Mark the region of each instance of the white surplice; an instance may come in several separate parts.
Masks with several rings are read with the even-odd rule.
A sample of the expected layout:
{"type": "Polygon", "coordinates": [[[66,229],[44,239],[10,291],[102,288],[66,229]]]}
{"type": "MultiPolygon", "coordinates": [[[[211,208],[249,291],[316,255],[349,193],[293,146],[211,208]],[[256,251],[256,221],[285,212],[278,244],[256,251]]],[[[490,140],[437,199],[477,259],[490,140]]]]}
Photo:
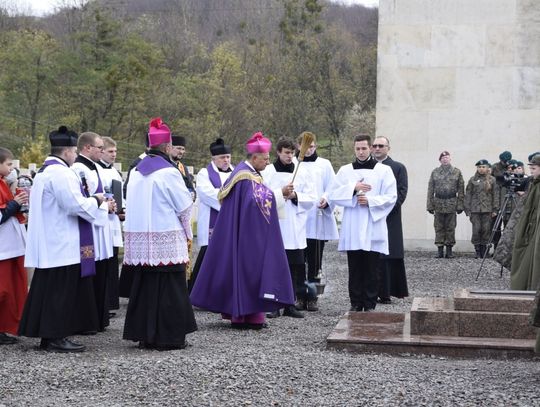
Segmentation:
{"type": "MultiPolygon", "coordinates": [[[[110,213],[109,218],[110,230],[112,238],[113,247],[123,247],[123,242],[121,222],[117,214],[115,213],[110,213]]],[[[100,167],[100,173],[102,177],[102,182],[104,190],[108,187],[111,192],[112,190],[112,181],[116,180],[123,184],[123,180],[121,175],[118,171],[113,165],[109,167],[100,167]]],[[[117,207],[125,207],[123,201],[121,202],[116,202],[117,207]]]]}
{"type": "Polygon", "coordinates": [[[124,263],[128,265],[144,265],[151,266],[186,263],[189,259],[187,247],[187,240],[193,239],[190,221],[193,202],[191,194],[186,187],[182,175],[178,169],[171,166],[156,171],[144,177],[137,169],[132,170],[127,188],[126,219],[124,225],[125,238],[124,243],[124,263]]]}
{"type": "Polygon", "coordinates": [[[374,251],[388,255],[388,236],[386,218],[393,208],[397,198],[396,180],[390,167],[378,162],[373,169],[354,169],[352,164],[342,166],[338,172],[328,195],[329,200],[334,204],[343,206],[344,210],[338,249],[340,251],[357,250],[374,251]],[[371,185],[371,191],[365,192],[368,199],[368,206],[358,205],[354,189],[358,181],[371,185]]]}
{"type": "Polygon", "coordinates": [[[43,171],[36,175],[30,196],[27,243],[25,255],[25,267],[49,268],[72,265],[80,263],[79,216],[90,222],[105,225],[107,221],[108,208],[105,202],[98,208],[97,199],[84,197],[81,192],[79,179],[63,160],[56,157],[50,156],[47,160],[55,160],[61,165],[50,165],[43,171]]]}
{"type": "Polygon", "coordinates": [[[306,227],[306,235],[308,239],[327,240],[337,240],[339,236],[336,220],[334,213],[335,205],[329,202],[329,206],[323,210],[317,207],[322,197],[328,201],[328,191],[335,177],[335,173],[329,160],[318,156],[315,161],[305,161],[300,164],[309,175],[313,181],[313,186],[317,200],[315,205],[308,212],[306,227]]]}
{"type": "MultiPolygon", "coordinates": [[[[208,246],[209,234],[209,227],[211,208],[219,211],[221,206],[217,197],[220,188],[215,188],[209,178],[208,169],[205,167],[198,172],[196,179],[196,190],[199,201],[197,224],[197,241],[199,246],[208,246]]],[[[212,162],[211,164],[213,168],[219,175],[222,186],[230,174],[230,172],[220,172],[215,164],[212,162]]],[[[234,168],[230,165],[231,170],[234,168]]]]}
{"type": "MultiPolygon", "coordinates": [[[[110,222],[107,222],[103,225],[93,224],[93,231],[95,255],[95,260],[98,261],[108,259],[113,256],[113,242],[110,222]]],[[[84,175],[90,196],[97,192],[98,182],[98,173],[101,180],[104,188],[103,180],[104,176],[102,172],[102,169],[98,164],[94,163],[96,167],[96,171],[91,169],[83,163],[75,162],[71,167],[82,183],[83,173],[84,175]]],[[[82,156],[85,158],[91,161],[88,157],[82,156]]]]}
{"type": "Polygon", "coordinates": [[[297,206],[290,200],[285,200],[281,188],[290,183],[293,177],[293,173],[285,172],[277,172],[274,165],[272,164],[266,167],[262,174],[264,184],[273,191],[278,206],[283,205],[282,215],[279,220],[281,233],[285,249],[288,250],[305,249],[307,245],[306,236],[306,224],[308,212],[316,203],[316,198],[312,180],[309,174],[300,166],[293,184],[297,197],[297,206]]]}
{"type": "MultiPolygon", "coordinates": [[[[0,260],[10,259],[24,255],[25,252],[26,240],[27,235],[25,226],[19,222],[16,216],[12,216],[0,224],[0,242],[2,242],[0,246],[0,260]]],[[[2,216],[0,212],[0,222],[2,221],[2,216]]],[[[1,178],[0,182],[4,182],[1,178]]]]}

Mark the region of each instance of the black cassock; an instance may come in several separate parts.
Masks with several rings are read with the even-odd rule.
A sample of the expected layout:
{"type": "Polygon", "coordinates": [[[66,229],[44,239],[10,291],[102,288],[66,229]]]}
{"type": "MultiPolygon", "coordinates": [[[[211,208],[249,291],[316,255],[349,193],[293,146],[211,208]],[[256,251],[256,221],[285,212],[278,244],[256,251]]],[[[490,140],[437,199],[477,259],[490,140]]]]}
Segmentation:
{"type": "Polygon", "coordinates": [[[397,200],[395,206],[387,217],[387,222],[389,246],[389,255],[381,255],[379,262],[379,298],[384,299],[388,299],[392,296],[399,298],[408,297],[408,291],[404,261],[403,231],[401,217],[401,207],[406,198],[408,189],[408,177],[406,167],[402,164],[387,157],[382,163],[391,167],[397,183],[397,200]]]}

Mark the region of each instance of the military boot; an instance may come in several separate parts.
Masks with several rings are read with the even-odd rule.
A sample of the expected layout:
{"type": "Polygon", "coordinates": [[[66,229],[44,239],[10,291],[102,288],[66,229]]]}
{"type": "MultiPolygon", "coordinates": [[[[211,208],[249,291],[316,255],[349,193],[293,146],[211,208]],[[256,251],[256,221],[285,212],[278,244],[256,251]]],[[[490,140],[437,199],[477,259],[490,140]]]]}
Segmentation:
{"type": "Polygon", "coordinates": [[[476,252],[475,257],[476,259],[484,257],[483,256],[481,250],[481,245],[474,245],[475,249],[475,254],[476,252]]]}
{"type": "Polygon", "coordinates": [[[446,256],[444,257],[449,258],[454,258],[454,256],[452,252],[452,246],[448,245],[447,247],[446,245],[446,256]]]}
{"type": "Polygon", "coordinates": [[[437,258],[443,258],[444,256],[444,246],[438,246],[438,252],[436,256],[434,257],[437,258]]]}

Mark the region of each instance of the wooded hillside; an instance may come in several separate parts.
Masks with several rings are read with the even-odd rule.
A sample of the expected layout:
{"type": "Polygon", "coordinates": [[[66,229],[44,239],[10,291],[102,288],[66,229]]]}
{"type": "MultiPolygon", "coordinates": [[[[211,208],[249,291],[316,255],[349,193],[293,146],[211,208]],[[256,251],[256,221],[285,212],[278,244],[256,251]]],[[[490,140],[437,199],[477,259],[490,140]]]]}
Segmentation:
{"type": "Polygon", "coordinates": [[[36,161],[47,145],[42,138],[62,123],[79,132],[91,130],[119,141],[120,159],[126,166],[141,150],[150,118],[159,115],[176,133],[188,138],[187,163],[199,167],[209,161],[208,145],[219,135],[233,146],[234,162],[243,157],[242,144],[253,131],[261,130],[275,140],[284,135],[294,138],[306,129],[318,134],[321,154],[333,159],[335,166],[353,157],[349,141],[353,134],[362,131],[373,132],[376,80],[377,10],[358,6],[348,7],[325,1],[309,0],[95,0],[81,6],[64,8],[44,18],[27,17],[14,10],[0,10],[0,144],[12,149],[24,162],[36,161]]]}

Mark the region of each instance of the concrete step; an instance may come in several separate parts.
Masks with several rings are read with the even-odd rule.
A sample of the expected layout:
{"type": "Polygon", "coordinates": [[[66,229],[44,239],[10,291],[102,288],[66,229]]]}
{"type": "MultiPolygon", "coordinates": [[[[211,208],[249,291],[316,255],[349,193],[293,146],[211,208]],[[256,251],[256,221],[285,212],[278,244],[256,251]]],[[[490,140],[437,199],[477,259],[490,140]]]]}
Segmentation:
{"type": "Polygon", "coordinates": [[[501,338],[516,339],[534,339],[536,335],[536,329],[529,325],[529,313],[515,312],[500,312],[455,310],[454,299],[450,298],[414,298],[410,313],[411,317],[411,335],[429,335],[460,337],[501,338]]]}
{"type": "Polygon", "coordinates": [[[507,312],[524,313],[529,313],[533,306],[535,291],[501,290],[483,290],[457,289],[454,292],[454,310],[471,311],[507,312]]]}
{"type": "Polygon", "coordinates": [[[449,357],[468,358],[486,358],[509,359],[517,358],[540,359],[534,352],[534,339],[514,339],[428,335],[415,335],[411,333],[411,313],[392,313],[372,312],[368,313],[356,312],[347,312],[339,321],[335,328],[327,338],[327,348],[362,353],[383,353],[396,355],[419,354],[425,354],[449,357]]]}

